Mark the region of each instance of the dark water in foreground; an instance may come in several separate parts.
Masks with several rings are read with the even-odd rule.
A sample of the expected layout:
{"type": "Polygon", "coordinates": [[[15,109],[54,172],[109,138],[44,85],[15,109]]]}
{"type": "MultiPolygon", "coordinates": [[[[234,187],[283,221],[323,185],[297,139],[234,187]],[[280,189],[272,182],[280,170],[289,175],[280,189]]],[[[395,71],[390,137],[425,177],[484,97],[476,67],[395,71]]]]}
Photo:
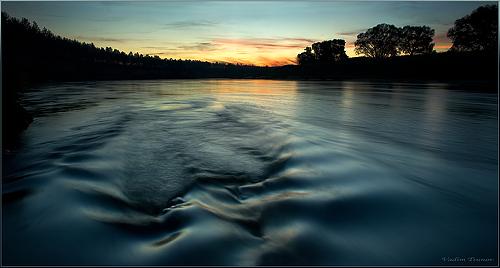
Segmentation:
{"type": "Polygon", "coordinates": [[[447,84],[405,84],[239,80],[187,80],[183,81],[138,81],[75,83],[50,86],[28,92],[22,101],[38,116],[22,138],[19,150],[3,155],[3,264],[67,264],[161,265],[175,264],[264,265],[283,264],[356,265],[497,264],[497,95],[448,89],[447,84]],[[445,259],[457,257],[491,259],[472,263],[445,259]]]}

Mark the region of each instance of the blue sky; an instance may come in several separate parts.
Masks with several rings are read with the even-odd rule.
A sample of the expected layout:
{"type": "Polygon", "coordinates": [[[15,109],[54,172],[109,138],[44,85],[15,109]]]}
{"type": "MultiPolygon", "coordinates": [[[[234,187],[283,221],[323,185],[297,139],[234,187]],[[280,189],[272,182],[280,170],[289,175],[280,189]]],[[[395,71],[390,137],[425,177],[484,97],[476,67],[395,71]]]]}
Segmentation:
{"type": "Polygon", "coordinates": [[[446,50],[450,45],[450,41],[444,36],[455,20],[466,15],[479,6],[497,2],[467,2],[463,1],[447,2],[442,1],[438,2],[424,1],[419,2],[357,1],[346,2],[330,1],[179,1],[147,2],[143,1],[127,2],[110,1],[106,2],[8,2],[2,1],[2,10],[16,17],[24,17],[37,22],[39,26],[48,28],[57,34],[87,42],[92,42],[97,46],[109,46],[128,52],[130,51],[159,56],[163,58],[176,58],[247,63],[259,65],[278,65],[294,62],[296,55],[313,42],[328,39],[339,38],[347,40],[347,54],[354,57],[353,43],[357,34],[380,23],[389,23],[397,26],[412,25],[427,25],[436,30],[436,50],[446,50]]]}

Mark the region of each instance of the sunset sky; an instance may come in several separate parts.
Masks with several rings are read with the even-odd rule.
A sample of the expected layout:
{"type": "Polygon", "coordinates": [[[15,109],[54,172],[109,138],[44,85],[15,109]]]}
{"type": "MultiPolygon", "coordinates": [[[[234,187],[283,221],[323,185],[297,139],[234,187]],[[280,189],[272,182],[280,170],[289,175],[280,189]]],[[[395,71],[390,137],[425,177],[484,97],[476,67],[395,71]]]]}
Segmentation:
{"type": "Polygon", "coordinates": [[[446,36],[446,32],[453,24],[455,20],[469,13],[479,6],[494,2],[363,2],[359,1],[345,2],[321,1],[314,2],[286,1],[221,1],[213,2],[203,1],[125,2],[108,1],[110,2],[2,2],[2,10],[15,17],[24,17],[37,22],[40,27],[45,27],[59,35],[86,42],[91,42],[100,47],[110,46],[126,52],[130,51],[159,56],[163,58],[176,58],[275,66],[273,65],[294,64],[297,54],[314,42],[337,38],[346,40],[346,51],[349,57],[355,56],[353,43],[357,34],[380,23],[389,23],[397,26],[414,25],[427,25],[436,30],[435,41],[437,51],[447,50],[450,46],[450,41],[446,36]]]}

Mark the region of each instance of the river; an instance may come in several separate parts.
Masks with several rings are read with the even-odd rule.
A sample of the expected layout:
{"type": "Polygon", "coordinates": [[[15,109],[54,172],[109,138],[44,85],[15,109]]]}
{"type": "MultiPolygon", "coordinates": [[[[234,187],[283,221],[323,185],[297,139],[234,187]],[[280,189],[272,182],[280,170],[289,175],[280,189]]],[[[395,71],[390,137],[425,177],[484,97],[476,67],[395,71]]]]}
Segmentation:
{"type": "Polygon", "coordinates": [[[34,123],[22,134],[16,149],[3,153],[2,216],[3,264],[30,265],[330,265],[441,265],[465,263],[455,258],[482,258],[481,262],[468,264],[492,265],[497,263],[498,151],[497,95],[441,83],[410,83],[309,81],[237,80],[204,80],[111,81],[52,84],[28,90],[22,97],[22,104],[35,115],[34,123]]]}

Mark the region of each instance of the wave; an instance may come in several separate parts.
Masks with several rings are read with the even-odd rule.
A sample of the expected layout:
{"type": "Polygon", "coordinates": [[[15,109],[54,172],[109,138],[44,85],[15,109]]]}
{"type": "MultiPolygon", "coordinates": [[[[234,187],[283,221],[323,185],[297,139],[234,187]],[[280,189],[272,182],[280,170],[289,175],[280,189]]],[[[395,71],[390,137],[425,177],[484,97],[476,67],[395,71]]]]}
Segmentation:
{"type": "MultiPolygon", "coordinates": [[[[429,180],[444,169],[421,170],[415,175],[416,164],[383,155],[393,152],[432,154],[422,148],[395,141],[381,133],[385,143],[372,144],[362,139],[367,132],[338,132],[319,121],[310,122],[297,120],[263,104],[252,103],[246,95],[218,95],[202,91],[201,96],[158,91],[169,100],[156,99],[129,92],[123,100],[111,99],[75,110],[63,110],[42,116],[26,134],[27,145],[21,153],[8,157],[3,186],[4,216],[4,255],[7,264],[125,265],[425,265],[439,263],[443,256],[492,253],[495,241],[488,232],[497,222],[491,213],[495,208],[490,199],[478,199],[475,192],[490,197],[495,194],[482,188],[470,188],[469,192],[459,190],[462,180],[446,184],[446,180],[429,180]],[[484,240],[483,246],[472,248],[467,245],[484,240]],[[461,230],[476,227],[465,236],[461,230]],[[473,213],[477,217],[464,220],[473,213]]],[[[277,94],[266,100],[277,105],[284,96],[277,94]]],[[[122,91],[123,82],[109,87],[122,91]]],[[[327,115],[317,114],[330,122],[327,115]]],[[[150,86],[156,90],[161,83],[150,86]]]]}

